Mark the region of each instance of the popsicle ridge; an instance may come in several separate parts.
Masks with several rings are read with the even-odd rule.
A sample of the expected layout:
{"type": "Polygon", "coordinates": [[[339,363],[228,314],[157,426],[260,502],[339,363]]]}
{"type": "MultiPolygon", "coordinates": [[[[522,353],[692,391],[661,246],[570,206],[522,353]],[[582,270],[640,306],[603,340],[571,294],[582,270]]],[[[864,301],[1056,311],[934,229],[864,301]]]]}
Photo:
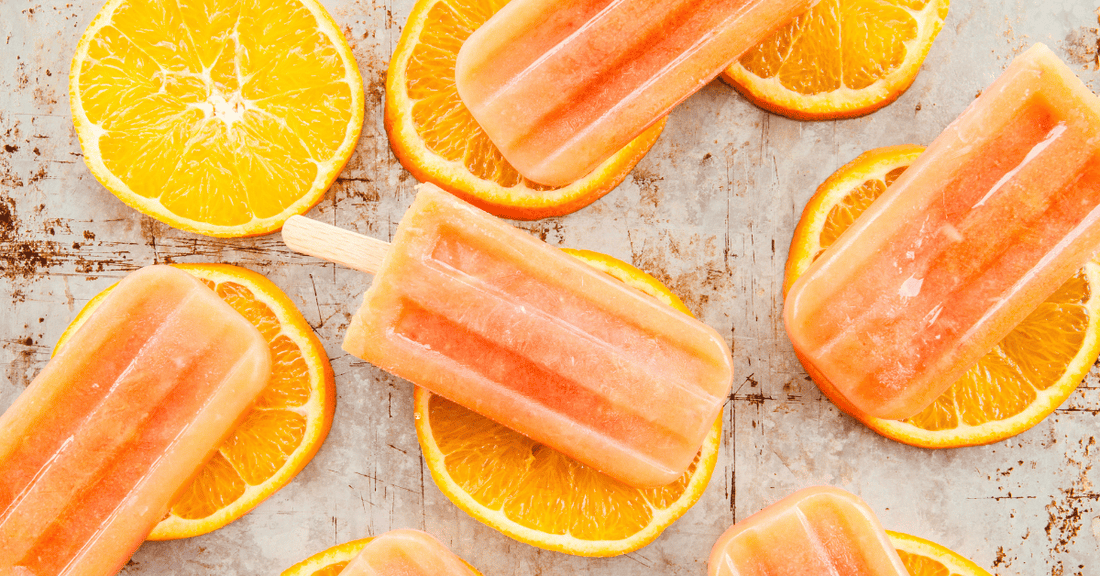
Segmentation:
{"type": "Polygon", "coordinates": [[[710,554],[708,576],[787,576],[793,574],[811,576],[907,576],[908,572],[874,514],[863,500],[850,493],[833,487],[820,486],[803,489],[767,507],[728,529],[716,542],[710,554]]]}

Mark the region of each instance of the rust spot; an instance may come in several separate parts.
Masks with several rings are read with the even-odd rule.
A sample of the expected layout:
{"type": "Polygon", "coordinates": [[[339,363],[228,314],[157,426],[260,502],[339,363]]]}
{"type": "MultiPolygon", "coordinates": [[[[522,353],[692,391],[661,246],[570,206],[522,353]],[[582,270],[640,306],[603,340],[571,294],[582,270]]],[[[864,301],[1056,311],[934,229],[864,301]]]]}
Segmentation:
{"type": "Polygon", "coordinates": [[[661,199],[661,190],[659,184],[664,178],[657,173],[649,171],[641,167],[636,167],[631,173],[631,178],[638,186],[640,190],[641,201],[651,205],[657,207],[661,199]]]}
{"type": "Polygon", "coordinates": [[[1080,27],[1070,32],[1063,41],[1063,46],[1067,61],[1071,63],[1086,67],[1091,65],[1100,70],[1100,29],[1094,28],[1080,27]]]}

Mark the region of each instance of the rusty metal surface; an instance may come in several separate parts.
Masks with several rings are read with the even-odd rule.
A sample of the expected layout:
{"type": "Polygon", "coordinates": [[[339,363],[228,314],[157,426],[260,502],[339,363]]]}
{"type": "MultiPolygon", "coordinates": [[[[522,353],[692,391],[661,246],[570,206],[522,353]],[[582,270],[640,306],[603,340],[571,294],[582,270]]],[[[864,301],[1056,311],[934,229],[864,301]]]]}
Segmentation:
{"type": "MultiPolygon", "coordinates": [[[[732,523],[802,486],[819,483],[839,485],[865,497],[888,528],[927,537],[957,550],[999,575],[1100,575],[1100,471],[1094,470],[1100,421],[1100,371],[1096,370],[1054,415],[1018,438],[986,447],[931,452],[887,441],[842,414],[819,393],[795,359],[780,322],[782,272],[789,240],[802,208],[820,180],[867,148],[901,143],[927,144],[1020,52],[1036,40],[1049,44],[1098,92],[1096,0],[957,0],[914,86],[894,104],[864,119],[803,124],[763,112],[717,81],[675,110],[659,143],[617,190],[577,214],[519,225],[555,245],[599,249],[646,269],[668,284],[696,312],[735,345],[735,393],[726,408],[725,432],[715,476],[700,502],[651,546],[615,559],[587,559],[547,552],[510,540],[467,516],[443,497],[427,474],[413,430],[411,386],[341,352],[339,342],[369,277],[289,253],[276,236],[224,241],[179,232],[127,208],[95,181],[82,162],[69,113],[66,86],[69,62],[79,36],[101,5],[101,0],[48,1],[2,0],[0,13],[0,408],[8,406],[46,362],[52,345],[85,301],[132,269],[157,262],[230,262],[265,273],[293,298],[326,345],[337,376],[338,404],[332,432],[315,459],[291,484],[244,518],[207,536],[175,542],[145,543],[124,574],[273,574],[331,545],[398,527],[425,528],[489,576],[549,574],[702,575],[711,543],[732,523]]],[[[367,106],[364,132],[350,164],[311,216],[387,239],[411,198],[414,182],[392,157],[382,126],[383,74],[413,0],[323,0],[351,43],[366,84],[367,106]]]]}

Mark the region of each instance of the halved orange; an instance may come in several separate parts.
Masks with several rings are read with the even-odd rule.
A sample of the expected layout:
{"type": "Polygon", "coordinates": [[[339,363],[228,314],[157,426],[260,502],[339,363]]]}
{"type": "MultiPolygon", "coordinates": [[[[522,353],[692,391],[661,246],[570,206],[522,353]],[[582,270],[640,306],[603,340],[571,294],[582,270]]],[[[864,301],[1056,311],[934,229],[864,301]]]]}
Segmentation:
{"type": "Polygon", "coordinates": [[[81,37],[71,65],[69,91],[73,119],[86,164],[100,183],[131,207],[179,229],[219,237],[251,236],[277,230],[289,216],[303,213],[319,201],[351,155],[360,133],[364,108],[363,84],[353,55],[337,25],[317,0],[266,0],[257,3],[232,0],[109,0],[81,37]]]}
{"type": "MultiPolygon", "coordinates": [[[[312,458],[328,433],[333,418],[335,403],[334,374],[323,346],[291,300],[273,283],[261,275],[240,267],[222,264],[180,264],[175,266],[199,278],[257,327],[270,346],[273,360],[271,380],[250,413],[224,442],[192,483],[174,502],[168,515],[155,527],[148,539],[165,540],[196,536],[215,530],[242,516],[290,481],[312,458]]],[[[59,350],[111,290],[113,285],[91,299],[63,333],[54,350],[59,350]]]]}
{"type": "Polygon", "coordinates": [[[970,560],[949,549],[925,539],[898,532],[888,531],[886,532],[906,568],[911,576],[991,576],[988,572],[970,560]]]}
{"type": "MultiPolygon", "coordinates": [[[[905,421],[874,418],[861,413],[825,386],[822,390],[837,406],[883,436],[918,447],[945,448],[993,443],[1026,431],[1055,410],[1076,389],[1100,353],[1100,264],[1090,262],[1028,317],[929,407],[905,421]]],[[[810,200],[795,231],[786,267],[784,293],[809,266],[924,150],[918,146],[896,146],[867,151],[829,177],[810,200]]]]}
{"type": "Polygon", "coordinates": [[[799,120],[812,120],[850,118],[870,113],[896,100],[913,82],[948,13],[949,0],[821,0],[818,4],[749,51],[723,73],[723,78],[751,101],[764,109],[799,120]]]}
{"type": "Polygon", "coordinates": [[[455,58],[465,39],[506,4],[506,0],[418,0],[413,7],[388,68],[386,86],[385,126],[395,155],[409,172],[420,181],[432,183],[497,216],[528,220],[571,213],[595,201],[616,187],[655,143],[666,121],[662,119],[585,177],[565,187],[553,188],[526,180],[505,160],[462,103],[455,87],[455,58]]]}
{"type": "MultiPolygon", "coordinates": [[[[545,549],[585,556],[609,556],[627,553],[648,544],[700,499],[716,464],[723,419],[718,417],[698,456],[680,480],[660,488],[640,489],[621,483],[448,400],[417,387],[414,394],[416,428],[421,447],[433,479],[445,495],[466,513],[512,538],[545,549]]],[[[681,301],[653,277],[619,260],[590,251],[566,250],[569,254],[688,314],[681,301]]]]}

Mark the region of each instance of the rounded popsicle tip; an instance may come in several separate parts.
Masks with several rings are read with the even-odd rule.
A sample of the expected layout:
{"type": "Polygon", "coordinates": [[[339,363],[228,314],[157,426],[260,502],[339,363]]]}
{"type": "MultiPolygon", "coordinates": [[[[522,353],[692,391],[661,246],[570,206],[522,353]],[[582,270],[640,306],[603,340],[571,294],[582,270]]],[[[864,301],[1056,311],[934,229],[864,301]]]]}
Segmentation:
{"type": "Polygon", "coordinates": [[[864,574],[876,576],[909,576],[873,510],[859,497],[845,490],[831,486],[821,485],[801,489],[737,523],[721,535],[715,544],[708,559],[708,576],[754,576],[776,573],[793,573],[814,565],[825,567],[823,573],[864,574]],[[760,572],[758,566],[766,566],[772,571],[760,572]]]}

